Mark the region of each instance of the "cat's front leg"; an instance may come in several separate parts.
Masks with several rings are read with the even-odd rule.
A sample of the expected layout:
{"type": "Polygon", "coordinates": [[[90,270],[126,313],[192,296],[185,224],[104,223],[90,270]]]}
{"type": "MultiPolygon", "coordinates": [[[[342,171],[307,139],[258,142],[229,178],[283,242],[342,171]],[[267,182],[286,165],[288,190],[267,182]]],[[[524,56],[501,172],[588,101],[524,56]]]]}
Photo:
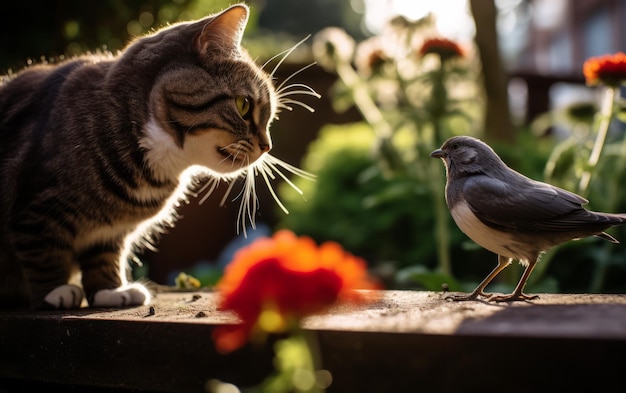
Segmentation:
{"type": "Polygon", "coordinates": [[[82,284],[90,306],[99,307],[127,307],[148,304],[151,298],[150,292],[142,285],[138,283],[129,284],[124,276],[126,266],[120,261],[121,247],[121,241],[108,244],[101,244],[95,245],[80,253],[78,258],[82,274],[82,284]]]}
{"type": "Polygon", "coordinates": [[[29,302],[31,309],[47,309],[51,308],[58,309],[79,308],[84,297],[82,291],[78,286],[68,284],[72,269],[72,255],[70,251],[61,247],[50,245],[55,243],[53,239],[49,244],[44,238],[37,238],[30,236],[20,236],[15,245],[15,258],[21,262],[24,282],[23,284],[28,293],[29,302]]]}
{"type": "Polygon", "coordinates": [[[26,284],[22,267],[16,257],[10,253],[11,246],[2,242],[3,239],[0,238],[0,309],[19,309],[29,307],[30,296],[28,292],[28,287],[26,284]]]}
{"type": "Polygon", "coordinates": [[[75,285],[67,284],[58,287],[54,289],[45,296],[44,299],[45,304],[56,309],[70,309],[79,308],[83,300],[83,292],[81,288],[75,285]]]}
{"type": "Polygon", "coordinates": [[[106,289],[96,292],[91,303],[92,306],[99,307],[122,307],[143,305],[149,303],[151,298],[150,292],[142,285],[138,283],[131,283],[115,289],[106,289]]]}

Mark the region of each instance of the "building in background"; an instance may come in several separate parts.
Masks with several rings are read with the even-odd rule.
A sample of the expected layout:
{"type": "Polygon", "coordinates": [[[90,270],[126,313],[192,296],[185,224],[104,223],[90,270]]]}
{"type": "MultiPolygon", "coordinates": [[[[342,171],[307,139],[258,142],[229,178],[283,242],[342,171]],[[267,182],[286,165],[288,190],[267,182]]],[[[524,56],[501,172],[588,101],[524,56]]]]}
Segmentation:
{"type": "MultiPolygon", "coordinates": [[[[515,3],[515,16],[508,23],[517,23],[517,29],[525,32],[515,36],[516,44],[522,40],[523,45],[507,45],[507,34],[503,33],[501,37],[503,53],[511,79],[512,105],[513,113],[522,114],[527,122],[546,111],[577,103],[597,100],[592,91],[585,87],[582,69],[584,61],[590,57],[622,51],[626,51],[626,2],[618,0],[530,0],[524,1],[504,0],[495,2],[501,5],[515,3]]],[[[507,32],[506,20],[501,20],[501,29],[507,32]]]]}

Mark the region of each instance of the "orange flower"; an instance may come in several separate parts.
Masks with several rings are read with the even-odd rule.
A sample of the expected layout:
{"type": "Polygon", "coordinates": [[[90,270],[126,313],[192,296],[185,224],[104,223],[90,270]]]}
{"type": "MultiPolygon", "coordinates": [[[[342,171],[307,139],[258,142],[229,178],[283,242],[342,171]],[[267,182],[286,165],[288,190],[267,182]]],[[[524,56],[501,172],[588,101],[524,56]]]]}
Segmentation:
{"type": "Polygon", "coordinates": [[[216,288],[222,295],[220,309],[233,311],[241,318],[241,325],[216,328],[213,334],[219,352],[229,352],[242,346],[253,332],[272,333],[283,330],[290,324],[305,316],[322,311],[340,300],[359,301],[364,300],[355,289],[373,289],[378,286],[368,277],[365,261],[344,251],[339,244],[332,242],[325,243],[318,247],[312,239],[305,237],[296,237],[291,231],[283,230],[278,232],[271,238],[258,239],[249,246],[240,250],[226,269],[216,288]]]}
{"type": "Polygon", "coordinates": [[[592,86],[602,83],[611,86],[617,86],[626,80],[626,54],[620,52],[613,54],[609,54],[597,57],[593,57],[586,60],[583,66],[583,72],[587,85],[592,86]]]}
{"type": "Polygon", "coordinates": [[[450,40],[443,38],[432,38],[424,41],[419,51],[420,56],[424,56],[431,53],[439,55],[442,61],[445,61],[457,57],[464,57],[464,52],[458,44],[450,40]]]}

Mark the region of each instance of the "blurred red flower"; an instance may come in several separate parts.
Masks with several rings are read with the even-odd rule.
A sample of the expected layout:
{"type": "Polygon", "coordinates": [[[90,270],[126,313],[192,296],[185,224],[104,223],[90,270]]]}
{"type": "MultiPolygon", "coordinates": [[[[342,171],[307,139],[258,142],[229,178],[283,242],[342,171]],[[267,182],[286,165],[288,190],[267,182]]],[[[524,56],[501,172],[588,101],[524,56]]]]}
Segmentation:
{"type": "Polygon", "coordinates": [[[594,57],[587,59],[583,65],[583,72],[587,85],[592,86],[601,83],[611,86],[617,86],[626,80],[626,54],[619,52],[617,53],[594,57]]]}
{"type": "Polygon", "coordinates": [[[235,312],[241,320],[241,325],[215,328],[213,336],[218,350],[224,354],[242,346],[254,332],[273,333],[286,330],[289,324],[307,315],[323,311],[338,301],[349,301],[358,302],[366,299],[354,289],[377,289],[377,285],[368,275],[365,261],[348,253],[338,243],[328,242],[318,246],[309,237],[298,237],[288,230],[281,230],[272,237],[259,239],[236,253],[233,260],[227,267],[222,278],[218,283],[216,289],[221,292],[222,298],[218,308],[235,312]],[[273,323],[268,324],[265,318],[268,314],[273,317],[273,323]]]}
{"type": "Polygon", "coordinates": [[[428,54],[435,54],[439,55],[442,61],[445,61],[457,57],[464,57],[465,53],[457,43],[448,39],[442,38],[432,38],[424,41],[420,49],[419,48],[419,53],[422,57],[428,54]]]}

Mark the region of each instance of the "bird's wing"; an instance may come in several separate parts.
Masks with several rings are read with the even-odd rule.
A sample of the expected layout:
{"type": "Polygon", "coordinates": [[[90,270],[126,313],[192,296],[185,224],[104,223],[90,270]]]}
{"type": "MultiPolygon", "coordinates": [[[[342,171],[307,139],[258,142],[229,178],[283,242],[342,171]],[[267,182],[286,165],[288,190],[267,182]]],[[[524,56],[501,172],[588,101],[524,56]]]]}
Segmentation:
{"type": "Polygon", "coordinates": [[[463,189],[464,196],[473,213],[484,223],[492,227],[504,230],[529,232],[544,231],[569,231],[584,223],[585,216],[590,213],[581,206],[588,202],[583,198],[571,192],[515,174],[505,182],[501,180],[483,175],[470,177],[465,182],[463,189]]]}

